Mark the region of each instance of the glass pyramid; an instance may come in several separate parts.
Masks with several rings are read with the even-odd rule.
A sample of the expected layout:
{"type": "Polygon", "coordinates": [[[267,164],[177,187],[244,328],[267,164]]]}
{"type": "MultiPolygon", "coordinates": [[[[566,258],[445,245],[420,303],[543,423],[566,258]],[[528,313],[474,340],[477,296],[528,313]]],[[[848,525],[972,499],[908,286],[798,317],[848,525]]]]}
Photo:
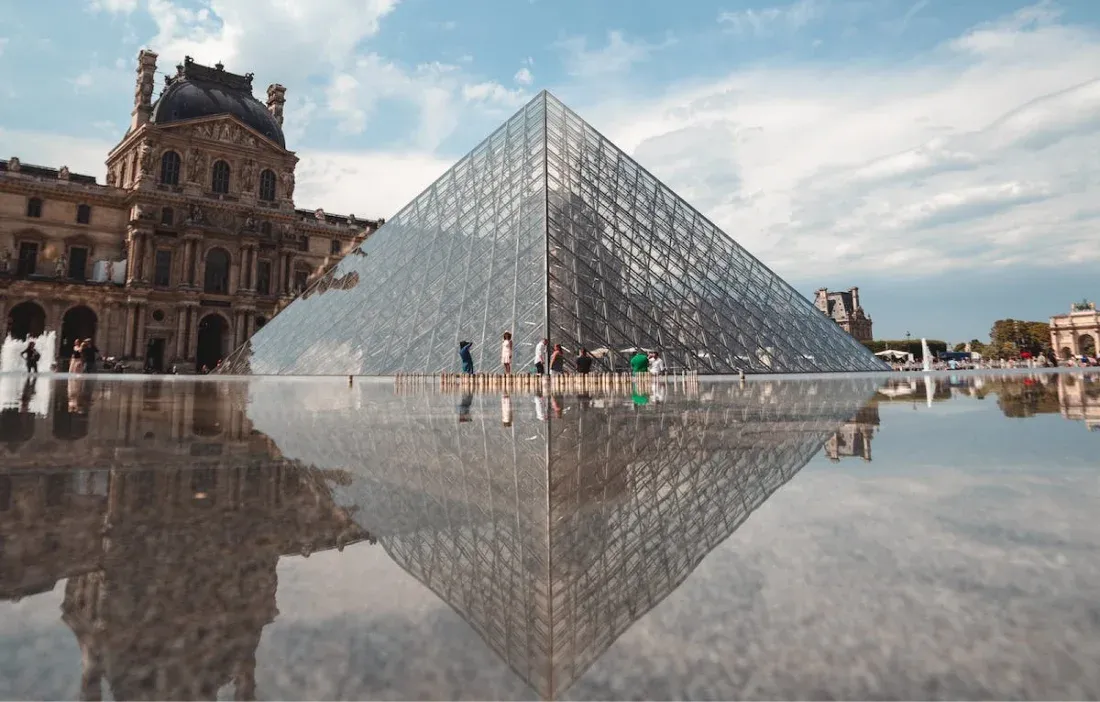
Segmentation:
{"type": "Polygon", "coordinates": [[[232,354],[222,372],[238,374],[384,374],[459,371],[458,341],[469,339],[477,372],[501,372],[500,341],[505,330],[514,334],[513,373],[532,369],[535,344],[544,337],[562,345],[570,359],[582,345],[600,356],[601,371],[624,369],[633,348],[660,350],[669,369],[716,373],[763,373],[888,370],[883,363],[750,254],[545,90],[532,100],[232,354]]]}

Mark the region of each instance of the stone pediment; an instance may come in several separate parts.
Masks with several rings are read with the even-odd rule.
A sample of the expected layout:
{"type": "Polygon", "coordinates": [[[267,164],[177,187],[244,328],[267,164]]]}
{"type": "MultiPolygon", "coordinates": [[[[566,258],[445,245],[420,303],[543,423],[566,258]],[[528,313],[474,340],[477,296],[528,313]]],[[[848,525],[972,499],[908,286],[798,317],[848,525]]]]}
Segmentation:
{"type": "Polygon", "coordinates": [[[234,115],[217,115],[183,122],[174,122],[163,126],[159,126],[159,130],[168,133],[185,134],[189,139],[232,145],[248,149],[264,148],[282,155],[292,153],[245,124],[234,115]]]}

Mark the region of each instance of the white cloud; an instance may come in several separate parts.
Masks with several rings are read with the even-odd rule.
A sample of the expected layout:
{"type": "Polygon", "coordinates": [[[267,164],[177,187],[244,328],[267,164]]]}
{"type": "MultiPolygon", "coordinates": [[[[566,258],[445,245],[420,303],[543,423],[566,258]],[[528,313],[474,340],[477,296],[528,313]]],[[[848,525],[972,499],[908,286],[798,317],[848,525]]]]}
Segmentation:
{"type": "Polygon", "coordinates": [[[524,66],[519,69],[514,76],[514,81],[519,84],[524,86],[528,86],[532,84],[534,80],[534,77],[531,71],[528,67],[524,66]]]}
{"type": "Polygon", "coordinates": [[[138,0],[90,0],[89,7],[94,11],[99,11],[112,13],[127,14],[132,12],[137,9],[138,4],[138,0]]]}
{"type": "Polygon", "coordinates": [[[824,4],[819,0],[798,0],[792,4],[755,9],[722,12],[717,20],[734,33],[758,36],[767,36],[778,31],[784,32],[799,30],[824,15],[824,4]]]}
{"type": "Polygon", "coordinates": [[[1004,263],[1056,264],[1085,257],[1100,260],[1094,237],[1100,223],[1093,196],[1100,172],[1100,34],[1058,23],[1054,9],[1044,3],[971,32],[904,66],[804,66],[744,69],[717,81],[672,91],[658,98],[577,108],[581,114],[783,276],[806,279],[845,272],[916,274],[973,266],[976,260],[1004,263]]]}
{"type": "Polygon", "coordinates": [[[557,42],[557,46],[562,52],[567,71],[574,76],[582,78],[590,78],[623,72],[648,59],[653,52],[672,45],[674,41],[670,39],[660,43],[649,43],[641,40],[635,41],[628,39],[621,31],[613,30],[608,32],[606,46],[596,49],[589,49],[587,42],[583,37],[570,37],[557,42]]]}

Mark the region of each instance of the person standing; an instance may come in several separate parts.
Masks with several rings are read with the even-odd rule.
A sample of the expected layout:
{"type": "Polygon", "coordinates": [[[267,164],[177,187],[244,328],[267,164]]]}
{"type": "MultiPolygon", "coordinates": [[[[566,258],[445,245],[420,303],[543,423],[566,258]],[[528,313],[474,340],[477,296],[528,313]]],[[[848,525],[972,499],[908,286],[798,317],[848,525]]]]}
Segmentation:
{"type": "Polygon", "coordinates": [[[83,349],[84,341],[77,339],[74,343],[69,365],[68,373],[75,374],[84,372],[83,349]]]}
{"type": "Polygon", "coordinates": [[[20,355],[25,361],[27,373],[38,374],[38,363],[41,357],[35,346],[35,342],[30,341],[20,355]]]}
{"type": "Polygon", "coordinates": [[[654,351],[649,362],[649,372],[654,375],[661,375],[665,370],[665,365],[664,361],[661,357],[659,352],[654,351]]]}
{"type": "Polygon", "coordinates": [[[548,344],[549,342],[547,338],[543,338],[536,346],[534,362],[536,374],[541,376],[545,374],[546,368],[546,361],[548,344]]]}
{"type": "Polygon", "coordinates": [[[462,364],[462,373],[472,375],[474,372],[474,366],[472,356],[471,354],[472,342],[466,341],[459,341],[459,354],[462,364]]]}
{"type": "Polygon", "coordinates": [[[590,372],[593,359],[589,354],[586,348],[582,347],[579,351],[577,358],[575,360],[575,366],[578,374],[586,375],[590,372]]]}
{"type": "Polygon", "coordinates": [[[635,353],[630,359],[630,363],[633,374],[645,373],[649,371],[649,359],[647,354],[641,349],[637,349],[635,353]]]}
{"type": "Polygon", "coordinates": [[[513,351],[512,332],[504,332],[501,347],[501,360],[504,374],[510,375],[511,371],[513,351]]]}
{"type": "Polygon", "coordinates": [[[81,349],[81,356],[83,364],[83,369],[85,373],[92,373],[96,372],[96,362],[98,353],[98,349],[90,338],[84,340],[81,349]]]}
{"type": "Polygon", "coordinates": [[[564,370],[564,353],[560,344],[555,344],[550,359],[550,371],[551,375],[560,375],[564,370]]]}

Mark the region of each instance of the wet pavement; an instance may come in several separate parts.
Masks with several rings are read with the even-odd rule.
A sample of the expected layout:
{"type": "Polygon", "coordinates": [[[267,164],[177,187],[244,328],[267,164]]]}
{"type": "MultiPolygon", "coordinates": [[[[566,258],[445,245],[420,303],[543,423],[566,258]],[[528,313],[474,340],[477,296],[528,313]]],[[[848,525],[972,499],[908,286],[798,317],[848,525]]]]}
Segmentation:
{"type": "Polygon", "coordinates": [[[1100,687],[1100,377],[1076,373],[864,376],[641,385],[628,390],[545,396],[400,388],[382,380],[233,379],[0,377],[0,697],[24,699],[350,699],[1098,698],[1100,687]]]}

